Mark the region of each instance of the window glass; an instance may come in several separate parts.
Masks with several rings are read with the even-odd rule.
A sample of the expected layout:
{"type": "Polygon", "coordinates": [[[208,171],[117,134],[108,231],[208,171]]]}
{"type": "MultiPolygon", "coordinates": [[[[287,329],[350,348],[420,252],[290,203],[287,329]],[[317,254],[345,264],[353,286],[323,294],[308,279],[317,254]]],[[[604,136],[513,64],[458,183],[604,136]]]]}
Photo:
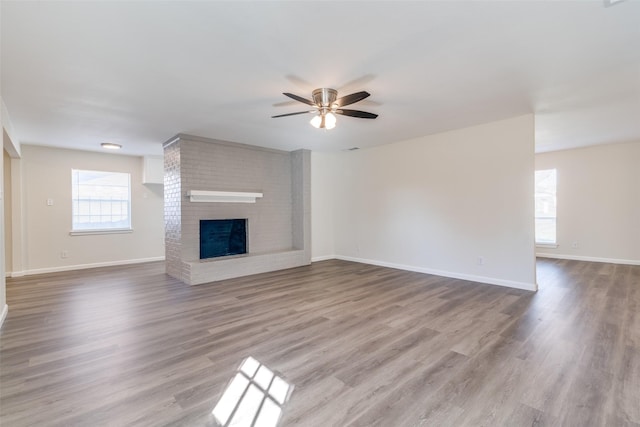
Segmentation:
{"type": "Polygon", "coordinates": [[[556,244],[556,169],[550,169],[548,170],[541,170],[535,171],[535,231],[536,243],[551,244],[556,244]]]}
{"type": "Polygon", "coordinates": [[[79,170],[73,169],[72,174],[72,231],[97,230],[110,230],[131,229],[130,181],[130,175],[126,173],[79,170]]]}

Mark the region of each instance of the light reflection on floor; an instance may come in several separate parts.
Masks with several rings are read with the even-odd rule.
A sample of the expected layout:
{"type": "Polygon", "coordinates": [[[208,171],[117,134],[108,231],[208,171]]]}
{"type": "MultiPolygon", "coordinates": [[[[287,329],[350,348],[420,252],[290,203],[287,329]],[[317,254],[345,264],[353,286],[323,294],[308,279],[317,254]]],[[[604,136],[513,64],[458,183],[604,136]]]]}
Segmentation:
{"type": "Polygon", "coordinates": [[[288,383],[281,377],[252,357],[247,357],[240,365],[235,375],[227,386],[213,410],[212,414],[221,427],[276,427],[281,417],[284,404],[288,401],[293,390],[293,386],[288,383]]]}

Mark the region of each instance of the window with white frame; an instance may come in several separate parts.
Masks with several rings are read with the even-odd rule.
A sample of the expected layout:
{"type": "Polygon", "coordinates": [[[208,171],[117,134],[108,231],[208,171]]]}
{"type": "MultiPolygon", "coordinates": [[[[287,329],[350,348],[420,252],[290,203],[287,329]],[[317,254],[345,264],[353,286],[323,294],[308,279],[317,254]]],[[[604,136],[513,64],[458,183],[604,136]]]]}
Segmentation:
{"type": "Polygon", "coordinates": [[[81,170],[72,169],[72,231],[106,231],[131,230],[130,174],[126,173],[81,170]]]}
{"type": "Polygon", "coordinates": [[[557,183],[556,176],[556,169],[549,169],[547,170],[539,170],[535,171],[535,239],[537,244],[541,244],[556,245],[556,187],[557,183]]]}

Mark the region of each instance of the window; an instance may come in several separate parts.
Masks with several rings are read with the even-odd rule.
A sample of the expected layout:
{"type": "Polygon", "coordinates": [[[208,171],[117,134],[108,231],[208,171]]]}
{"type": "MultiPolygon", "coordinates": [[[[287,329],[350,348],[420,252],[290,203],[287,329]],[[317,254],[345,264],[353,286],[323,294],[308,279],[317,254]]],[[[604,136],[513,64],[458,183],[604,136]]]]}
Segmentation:
{"type": "Polygon", "coordinates": [[[131,230],[130,177],[128,173],[74,170],[72,172],[72,231],[95,231],[131,230]]]}
{"type": "Polygon", "coordinates": [[[556,245],[556,169],[550,169],[548,170],[541,170],[535,171],[535,238],[537,244],[543,244],[556,245]]]}

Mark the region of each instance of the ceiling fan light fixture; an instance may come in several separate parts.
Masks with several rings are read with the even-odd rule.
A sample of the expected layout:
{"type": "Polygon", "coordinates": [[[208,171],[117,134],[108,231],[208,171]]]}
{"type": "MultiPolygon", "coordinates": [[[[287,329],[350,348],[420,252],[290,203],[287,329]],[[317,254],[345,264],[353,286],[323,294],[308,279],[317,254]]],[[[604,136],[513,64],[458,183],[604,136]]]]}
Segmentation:
{"type": "Polygon", "coordinates": [[[320,127],[322,120],[321,115],[317,115],[313,117],[310,122],[311,125],[316,128],[320,128],[320,127]]]}
{"type": "Polygon", "coordinates": [[[311,119],[310,123],[313,127],[318,128],[327,129],[327,130],[335,128],[336,124],[336,117],[333,113],[329,112],[322,112],[315,116],[311,119]]]}
{"type": "Polygon", "coordinates": [[[335,127],[336,123],[336,116],[332,113],[330,112],[325,114],[325,125],[326,129],[332,129],[335,127]]]}
{"type": "Polygon", "coordinates": [[[360,101],[370,96],[369,92],[363,91],[354,93],[338,98],[338,93],[335,89],[327,88],[320,88],[313,90],[312,95],[313,101],[291,93],[284,92],[283,94],[288,97],[302,103],[317,108],[314,110],[310,110],[283,114],[272,116],[272,118],[276,118],[309,113],[315,114],[310,123],[314,128],[321,129],[331,129],[335,128],[337,120],[336,115],[340,115],[368,119],[374,119],[378,117],[377,114],[356,110],[343,108],[343,107],[360,101]]]}

